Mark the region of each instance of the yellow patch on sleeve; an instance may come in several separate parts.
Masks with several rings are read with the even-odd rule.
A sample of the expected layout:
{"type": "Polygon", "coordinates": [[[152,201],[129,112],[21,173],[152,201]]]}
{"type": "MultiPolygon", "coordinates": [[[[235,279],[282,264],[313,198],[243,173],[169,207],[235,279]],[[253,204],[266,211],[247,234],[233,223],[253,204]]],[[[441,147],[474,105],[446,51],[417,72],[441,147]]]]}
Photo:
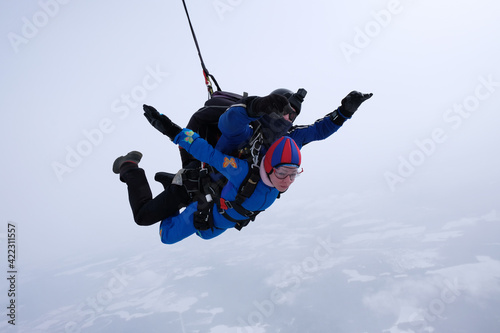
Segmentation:
{"type": "Polygon", "coordinates": [[[230,158],[230,159],[227,157],[224,158],[223,167],[226,168],[229,166],[231,166],[236,169],[237,169],[237,164],[234,158],[230,158]]]}

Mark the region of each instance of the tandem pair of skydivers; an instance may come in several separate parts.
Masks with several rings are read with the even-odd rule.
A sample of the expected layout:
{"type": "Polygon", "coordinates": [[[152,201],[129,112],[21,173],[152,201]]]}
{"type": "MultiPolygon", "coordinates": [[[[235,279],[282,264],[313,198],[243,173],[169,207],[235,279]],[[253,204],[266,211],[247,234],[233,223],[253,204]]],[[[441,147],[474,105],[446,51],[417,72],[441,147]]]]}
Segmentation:
{"type": "Polygon", "coordinates": [[[186,128],[182,128],[151,106],[143,105],[144,114],[150,124],[180,147],[182,167],[176,175],[163,172],[156,173],[155,179],[163,184],[165,190],[153,198],[144,170],[138,166],[143,154],[134,150],[116,159],[113,164],[113,172],[119,175],[120,180],[127,184],[129,200],[135,221],[138,225],[147,226],[160,222],[160,236],[163,243],[172,244],[194,234],[204,239],[211,239],[231,228],[241,229],[249,224],[261,212],[270,207],[281,194],[286,191],[301,173],[301,148],[308,143],[325,139],[337,131],[358,109],[361,104],[373,95],[353,91],[343,98],[339,107],[310,125],[293,125],[301,110],[306,91],[300,88],[296,93],[286,89],[277,89],[265,97],[241,95],[225,92],[215,92],[202,108],[193,114],[186,128]]]}

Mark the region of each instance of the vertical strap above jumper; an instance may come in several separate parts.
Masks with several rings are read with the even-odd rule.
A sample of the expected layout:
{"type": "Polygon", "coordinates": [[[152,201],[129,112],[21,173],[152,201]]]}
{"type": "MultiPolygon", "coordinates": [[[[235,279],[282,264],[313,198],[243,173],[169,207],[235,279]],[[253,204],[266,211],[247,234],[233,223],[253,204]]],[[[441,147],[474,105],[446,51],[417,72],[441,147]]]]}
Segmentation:
{"type": "Polygon", "coordinates": [[[212,96],[213,92],[213,90],[210,79],[214,79],[213,80],[219,92],[221,90],[214,76],[210,74],[207,68],[206,67],[202,57],[200,49],[190,18],[188,10],[186,5],[185,0],[183,0],[183,3],[186,14],[189,24],[195,45],[197,49],[203,71],[203,73],[210,98],[212,96]]]}

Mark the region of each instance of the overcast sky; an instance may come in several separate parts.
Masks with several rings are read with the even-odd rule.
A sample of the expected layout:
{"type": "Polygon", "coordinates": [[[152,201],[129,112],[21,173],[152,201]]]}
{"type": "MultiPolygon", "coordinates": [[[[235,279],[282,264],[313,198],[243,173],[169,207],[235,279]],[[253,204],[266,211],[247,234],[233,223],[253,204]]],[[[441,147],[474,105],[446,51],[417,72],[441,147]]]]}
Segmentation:
{"type": "MultiPolygon", "coordinates": [[[[405,216],[418,212],[424,217],[455,215],[480,215],[500,208],[500,158],[498,153],[500,116],[500,6],[495,0],[462,1],[307,1],[263,1],[196,0],[187,2],[207,66],[224,90],[262,96],[279,87],[309,90],[297,123],[309,124],[336,108],[351,90],[375,93],[333,138],[303,148],[304,174],[287,195],[295,198],[332,193],[338,195],[370,193],[380,200],[371,207],[389,216],[405,216]]],[[[151,104],[182,126],[207,98],[198,58],[180,1],[104,2],[42,0],[30,2],[4,2],[0,5],[1,99],[2,182],[0,219],[4,243],[7,222],[12,220],[18,227],[19,261],[25,268],[80,256],[84,253],[106,253],[128,243],[147,248],[149,242],[159,242],[157,227],[143,228],[135,226],[127,199],[126,188],[110,170],[114,158],[136,149],[144,153],[143,163],[156,195],[162,188],[152,180],[156,171],[176,171],[181,165],[176,147],[149,125],[142,115],[142,103],[151,104]]]]}

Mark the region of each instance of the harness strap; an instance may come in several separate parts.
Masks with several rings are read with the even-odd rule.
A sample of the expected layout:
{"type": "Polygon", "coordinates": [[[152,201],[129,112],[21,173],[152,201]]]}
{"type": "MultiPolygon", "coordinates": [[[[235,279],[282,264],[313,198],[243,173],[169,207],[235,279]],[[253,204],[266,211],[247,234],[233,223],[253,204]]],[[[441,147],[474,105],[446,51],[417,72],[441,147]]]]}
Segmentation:
{"type": "Polygon", "coordinates": [[[251,170],[246,178],[241,185],[236,197],[235,202],[241,205],[244,201],[250,197],[254,192],[260,179],[260,170],[257,165],[253,164],[251,170]]]}
{"type": "Polygon", "coordinates": [[[259,124],[255,130],[256,135],[255,133],[253,140],[252,138],[250,152],[252,160],[252,166],[259,166],[258,164],[260,161],[260,152],[262,147],[263,141],[263,137],[261,129],[262,129],[260,123],[259,124]]]}
{"type": "Polygon", "coordinates": [[[224,210],[224,212],[220,214],[226,219],[230,221],[235,223],[235,229],[238,229],[236,230],[241,231],[242,228],[246,226],[250,223],[251,219],[242,220],[238,220],[234,219],[228,214],[224,210]]]}
{"type": "Polygon", "coordinates": [[[262,211],[251,211],[246,209],[239,204],[233,201],[228,201],[222,198],[215,202],[219,213],[226,219],[230,221],[236,223],[235,228],[240,231],[243,227],[247,226],[250,222],[255,220],[255,217],[262,211]],[[236,219],[230,216],[227,212],[228,209],[233,209],[239,214],[247,217],[247,219],[241,220],[236,219]]]}
{"type": "Polygon", "coordinates": [[[260,152],[262,145],[262,134],[259,127],[257,127],[254,136],[251,140],[250,145],[250,156],[247,157],[247,161],[251,167],[249,172],[243,181],[238,190],[235,200],[240,205],[253,194],[261,178],[260,175],[260,152]]]}
{"type": "Polygon", "coordinates": [[[237,213],[253,220],[257,214],[258,214],[262,211],[252,211],[248,210],[235,201],[228,201],[222,198],[220,198],[218,207],[222,210],[226,211],[229,209],[234,209],[237,213]]]}

